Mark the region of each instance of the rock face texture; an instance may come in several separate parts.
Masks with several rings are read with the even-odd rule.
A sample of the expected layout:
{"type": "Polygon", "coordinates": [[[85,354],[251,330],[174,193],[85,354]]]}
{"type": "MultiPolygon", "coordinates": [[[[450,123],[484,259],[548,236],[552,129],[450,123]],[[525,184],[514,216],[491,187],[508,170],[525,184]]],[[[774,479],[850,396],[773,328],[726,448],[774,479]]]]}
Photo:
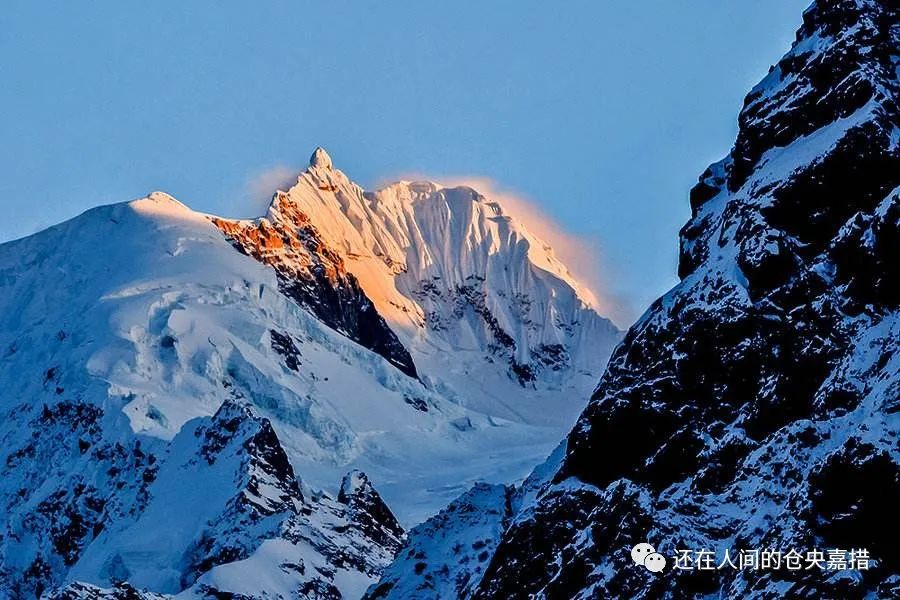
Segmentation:
{"type": "Polygon", "coordinates": [[[555,473],[565,450],[561,443],[547,460],[540,466],[518,487],[479,483],[451,503],[439,513],[410,531],[406,542],[391,565],[383,573],[381,581],[368,590],[364,600],[397,599],[436,600],[447,598],[466,600],[472,598],[504,533],[526,506],[533,502],[535,495],[547,482],[547,477],[555,473]]]}
{"type": "MultiPolygon", "coordinates": [[[[347,271],[343,257],[324,240],[308,215],[291,202],[285,192],[278,192],[274,198],[267,217],[252,221],[235,221],[214,217],[213,222],[228,238],[238,250],[275,269],[281,291],[314,314],[327,325],[367,348],[384,357],[406,374],[415,377],[416,370],[411,357],[361,288],[355,276],[347,271]]],[[[331,158],[319,147],[310,159],[310,169],[332,170],[331,158]]]]}
{"type": "Polygon", "coordinates": [[[501,485],[478,484],[424,524],[412,530],[409,544],[404,547],[389,569],[383,574],[381,582],[368,591],[367,600],[386,598],[456,598],[469,599],[512,515],[513,488],[501,485]]]}
{"type": "MultiPolygon", "coordinates": [[[[110,590],[77,583],[51,594],[50,598],[157,598],[161,595],[136,591],[147,588],[160,592],[181,593],[181,597],[210,597],[237,592],[249,597],[284,594],[302,588],[321,591],[321,597],[343,597],[335,578],[360,577],[363,588],[367,579],[377,576],[399,547],[404,534],[374,488],[336,499],[309,490],[296,476],[270,423],[243,400],[227,400],[213,417],[189,422],[161,456],[144,452],[137,441],[130,447],[104,441],[101,436],[78,436],[79,447],[93,467],[72,476],[69,489],[63,487],[39,504],[41,509],[11,522],[4,537],[3,595],[10,598],[37,598],[66,579],[122,583],[110,590]],[[269,571],[264,581],[252,580],[260,570],[269,571]]],[[[65,441],[71,422],[48,411],[43,422],[45,436],[56,442],[65,441]]],[[[98,424],[98,411],[85,427],[98,424]]],[[[58,453],[63,457],[68,450],[63,444],[58,453]]]]}
{"type": "Polygon", "coordinates": [[[692,218],[681,232],[680,283],[652,305],[628,332],[568,440],[564,460],[532,502],[525,502],[513,517],[472,596],[476,598],[753,598],[896,597],[900,592],[900,554],[891,528],[900,497],[900,313],[896,285],[900,238],[900,87],[897,76],[900,33],[897,2],[866,0],[818,0],[806,11],[793,48],[748,95],[739,119],[740,133],[730,156],[708,168],[691,194],[692,218]],[[868,570],[672,570],[672,558],[678,549],[745,550],[867,549],[873,558],[868,570]],[[630,548],[647,540],[669,559],[670,569],[658,575],[632,563],[630,548]]]}

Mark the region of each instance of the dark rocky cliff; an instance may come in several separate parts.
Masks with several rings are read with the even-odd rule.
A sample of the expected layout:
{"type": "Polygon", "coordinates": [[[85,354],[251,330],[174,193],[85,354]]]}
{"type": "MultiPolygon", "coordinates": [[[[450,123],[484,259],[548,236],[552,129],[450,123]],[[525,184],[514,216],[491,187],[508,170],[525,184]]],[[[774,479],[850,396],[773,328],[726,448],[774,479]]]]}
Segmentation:
{"type": "Polygon", "coordinates": [[[739,119],[740,131],[731,155],[709,168],[691,193],[692,218],[681,232],[680,284],[653,304],[628,333],[569,439],[566,457],[553,480],[507,529],[476,594],[479,598],[694,598],[708,594],[747,598],[896,597],[900,590],[900,554],[891,531],[900,501],[900,399],[900,316],[896,286],[900,238],[900,88],[897,77],[900,33],[897,2],[881,0],[820,0],[807,10],[793,48],[748,95],[739,119]],[[869,570],[678,571],[655,574],[631,563],[631,545],[648,540],[669,557],[681,548],[868,549],[874,560],[869,570]]]}

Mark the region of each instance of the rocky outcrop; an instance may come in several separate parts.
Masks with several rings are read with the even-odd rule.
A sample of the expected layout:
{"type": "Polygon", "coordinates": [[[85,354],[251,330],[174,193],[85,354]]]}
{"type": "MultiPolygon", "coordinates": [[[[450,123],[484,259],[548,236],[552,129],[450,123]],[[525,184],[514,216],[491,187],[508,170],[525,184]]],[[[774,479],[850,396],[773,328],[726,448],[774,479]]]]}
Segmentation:
{"type": "Polygon", "coordinates": [[[9,522],[3,537],[3,565],[0,593],[9,598],[34,598],[48,592],[51,599],[156,599],[182,591],[202,597],[264,598],[299,586],[328,591],[329,597],[342,598],[346,592],[334,578],[350,573],[370,583],[393,557],[405,534],[362,472],[347,477],[362,483],[336,499],[306,488],[297,477],[270,423],[240,397],[226,401],[213,417],[194,420],[158,455],[143,449],[138,441],[129,446],[104,440],[99,410],[89,405],[60,404],[44,408],[35,424],[33,442],[8,456],[7,468],[29,469],[30,475],[20,478],[21,501],[36,508],[9,522]],[[229,589],[235,573],[250,568],[272,544],[278,547],[281,568],[267,578],[268,585],[255,584],[251,592],[229,589]],[[37,463],[20,460],[22,456],[42,457],[43,472],[51,474],[73,456],[87,457],[69,480],[38,482],[37,463]],[[100,586],[79,583],[51,592],[64,579],[86,580],[100,586]]]}
{"type": "Polygon", "coordinates": [[[438,513],[410,531],[405,543],[390,566],[385,569],[379,583],[369,588],[364,600],[405,599],[414,600],[441,600],[447,598],[467,600],[473,597],[504,534],[519,515],[526,514],[534,502],[536,493],[545,485],[558,468],[565,447],[561,443],[547,460],[541,465],[518,487],[497,484],[477,483],[438,513]]]}
{"type": "Polygon", "coordinates": [[[0,474],[5,482],[3,512],[8,516],[0,536],[0,593],[13,598],[34,598],[57,583],[64,572],[79,561],[88,545],[114,520],[130,518],[146,506],[149,496],[148,490],[158,474],[159,464],[156,454],[143,448],[138,440],[111,440],[103,437],[103,410],[92,404],[62,400],[54,404],[44,404],[37,412],[24,405],[19,407],[14,416],[21,419],[19,427],[5,436],[9,448],[0,467],[0,474]]]}
{"type": "MultiPolygon", "coordinates": [[[[416,369],[412,359],[360,286],[355,276],[347,271],[342,256],[324,240],[308,215],[292,202],[285,192],[276,192],[268,216],[254,221],[235,221],[212,216],[212,221],[226,236],[238,250],[275,269],[278,278],[280,291],[308,309],[327,325],[382,356],[407,375],[416,378],[416,369]]],[[[330,157],[318,148],[310,160],[310,169],[331,169],[330,157]]]]}
{"type": "Polygon", "coordinates": [[[515,514],[472,597],[479,598],[752,598],[895,597],[900,589],[900,558],[888,531],[900,493],[900,403],[900,306],[889,282],[895,277],[900,211],[900,87],[897,76],[900,23],[897,4],[881,0],[819,0],[807,11],[792,49],[746,99],[733,152],[708,169],[691,193],[692,217],[681,233],[680,284],[656,302],[626,334],[590,402],[568,439],[565,459],[534,500],[515,514]],[[754,550],[864,549],[873,557],[865,570],[809,569],[671,569],[678,549],[723,551],[754,550]],[[638,542],[650,542],[669,559],[669,570],[658,574],[633,564],[629,550],[638,542]]]}
{"type": "Polygon", "coordinates": [[[355,470],[345,475],[336,500],[347,507],[348,518],[381,546],[396,552],[405,536],[405,532],[390,509],[372,485],[365,473],[355,470]]]}
{"type": "Polygon", "coordinates": [[[129,518],[109,519],[102,529],[95,529],[89,544],[71,567],[67,578],[117,586],[107,589],[77,583],[54,593],[53,598],[158,598],[153,592],[140,592],[121,581],[137,582],[154,592],[184,593],[198,597],[236,597],[249,599],[275,596],[300,587],[321,591],[325,597],[345,597],[336,578],[348,575],[374,578],[399,548],[404,533],[362,472],[351,476],[363,482],[351,495],[336,500],[305,487],[295,474],[269,421],[240,399],[226,401],[213,417],[193,422],[172,442],[154,485],[149,486],[147,506],[132,509],[129,518]],[[264,582],[254,582],[251,574],[265,561],[273,561],[273,551],[279,567],[270,571],[264,582]],[[234,581],[245,578],[251,589],[234,589],[234,581]]]}
{"type": "Polygon", "coordinates": [[[124,582],[116,584],[113,588],[101,588],[96,586],[76,582],[65,587],[54,591],[45,596],[46,600],[171,600],[172,596],[157,594],[143,590],[139,590],[124,582]]]}
{"type": "Polygon", "coordinates": [[[444,598],[468,599],[481,577],[512,514],[513,488],[505,486],[480,483],[453,502],[438,514],[411,531],[408,542],[399,553],[397,558],[385,572],[379,584],[370,588],[365,598],[369,600],[388,598],[414,598],[422,600],[437,600],[444,598]]]}

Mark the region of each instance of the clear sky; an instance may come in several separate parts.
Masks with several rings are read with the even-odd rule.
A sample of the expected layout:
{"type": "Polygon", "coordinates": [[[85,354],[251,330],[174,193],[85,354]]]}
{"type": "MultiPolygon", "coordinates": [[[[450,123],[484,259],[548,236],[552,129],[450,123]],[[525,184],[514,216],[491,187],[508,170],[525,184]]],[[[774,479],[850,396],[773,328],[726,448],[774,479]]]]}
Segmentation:
{"type": "Polygon", "coordinates": [[[205,0],[137,2],[119,0],[53,3],[4,0],[0,18],[0,241],[22,236],[72,216],[96,204],[122,201],[163,189],[195,209],[236,217],[259,214],[261,186],[303,166],[315,145],[326,146],[339,168],[367,188],[410,173],[440,178],[488,178],[497,187],[532,201],[570,232],[598,247],[608,292],[625,299],[624,319],[631,318],[676,281],[677,231],[689,216],[687,192],[703,169],[730,149],[743,96],[789,46],[808,0],[597,0],[573,2],[490,1],[468,2],[393,1],[335,2],[205,0]]]}

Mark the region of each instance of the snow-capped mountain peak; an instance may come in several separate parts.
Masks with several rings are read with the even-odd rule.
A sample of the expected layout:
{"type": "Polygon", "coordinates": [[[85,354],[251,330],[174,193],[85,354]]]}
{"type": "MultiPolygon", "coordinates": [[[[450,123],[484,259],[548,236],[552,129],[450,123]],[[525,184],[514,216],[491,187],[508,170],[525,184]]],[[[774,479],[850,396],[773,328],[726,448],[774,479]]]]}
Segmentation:
{"type": "Polygon", "coordinates": [[[392,557],[403,538],[403,526],[420,522],[478,479],[504,484],[520,478],[552,448],[576,416],[620,333],[585,303],[560,266],[531,259],[532,249],[542,247],[496,205],[470,189],[406,182],[369,195],[333,166],[327,153],[319,148],[293,187],[276,193],[264,218],[238,221],[195,212],[166,193],[94,209],[45,231],[0,246],[0,476],[0,596],[31,597],[76,580],[61,597],[102,597],[120,581],[185,598],[231,593],[252,597],[287,597],[299,588],[310,597],[360,597],[392,557]],[[265,585],[245,575],[265,571],[265,585]]]}
{"type": "Polygon", "coordinates": [[[413,362],[432,372],[448,371],[440,357],[452,351],[454,364],[468,364],[466,378],[483,363],[506,363],[508,376],[523,386],[559,385],[566,371],[596,375],[597,357],[618,338],[616,326],[595,312],[593,295],[571,275],[547,244],[531,233],[497,202],[466,186],[447,187],[429,181],[401,181],[368,193],[333,166],[321,147],[314,152],[310,168],[299,176],[296,186],[275,196],[266,219],[290,226],[288,214],[300,213],[313,223],[320,237],[344,258],[344,264],[413,357],[413,362]]]}

